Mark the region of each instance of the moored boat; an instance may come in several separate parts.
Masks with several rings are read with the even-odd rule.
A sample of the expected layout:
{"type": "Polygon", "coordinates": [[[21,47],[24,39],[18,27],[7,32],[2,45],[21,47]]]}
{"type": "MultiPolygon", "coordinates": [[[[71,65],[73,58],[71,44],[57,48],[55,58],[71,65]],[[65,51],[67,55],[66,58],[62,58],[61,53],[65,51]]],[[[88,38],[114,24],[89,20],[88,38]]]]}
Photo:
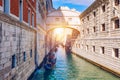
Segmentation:
{"type": "Polygon", "coordinates": [[[56,51],[57,50],[54,49],[50,50],[50,51],[46,57],[46,61],[44,65],[44,67],[46,70],[50,70],[54,68],[56,63],[56,53],[55,55],[56,51]]]}

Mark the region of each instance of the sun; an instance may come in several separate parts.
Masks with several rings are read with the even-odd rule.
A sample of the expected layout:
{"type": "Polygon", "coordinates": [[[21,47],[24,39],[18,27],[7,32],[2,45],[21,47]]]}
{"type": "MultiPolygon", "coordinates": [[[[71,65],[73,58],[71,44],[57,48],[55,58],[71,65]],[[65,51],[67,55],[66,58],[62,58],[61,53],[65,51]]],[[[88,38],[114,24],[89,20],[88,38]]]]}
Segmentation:
{"type": "Polygon", "coordinates": [[[58,35],[62,35],[64,31],[64,29],[62,28],[58,28],[54,30],[54,34],[58,35]]]}

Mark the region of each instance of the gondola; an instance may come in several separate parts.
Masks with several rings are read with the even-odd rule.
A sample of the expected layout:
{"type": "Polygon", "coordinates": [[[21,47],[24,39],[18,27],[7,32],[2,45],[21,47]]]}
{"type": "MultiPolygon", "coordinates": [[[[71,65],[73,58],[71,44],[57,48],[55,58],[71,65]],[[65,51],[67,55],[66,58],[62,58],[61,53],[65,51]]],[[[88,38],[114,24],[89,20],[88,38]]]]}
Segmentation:
{"type": "Polygon", "coordinates": [[[50,51],[46,57],[46,62],[45,60],[44,68],[47,70],[52,70],[55,66],[56,62],[56,58],[55,53],[56,52],[50,51]]]}

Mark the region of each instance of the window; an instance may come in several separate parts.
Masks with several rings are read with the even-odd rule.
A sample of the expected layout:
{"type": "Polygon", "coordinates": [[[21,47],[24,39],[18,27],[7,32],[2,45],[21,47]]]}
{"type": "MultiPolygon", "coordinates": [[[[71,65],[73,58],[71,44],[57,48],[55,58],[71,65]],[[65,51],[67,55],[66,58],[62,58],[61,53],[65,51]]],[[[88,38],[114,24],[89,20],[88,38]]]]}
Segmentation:
{"type": "Polygon", "coordinates": [[[87,29],[87,33],[89,34],[89,29],[87,29]]]}
{"type": "Polygon", "coordinates": [[[69,21],[72,21],[72,18],[68,18],[69,21]]]}
{"type": "Polygon", "coordinates": [[[118,6],[120,1],[118,0],[114,0],[115,2],[115,6],[118,6]]]}
{"type": "Polygon", "coordinates": [[[88,50],[88,45],[86,45],[86,50],[88,50]]]}
{"type": "Polygon", "coordinates": [[[84,19],[82,19],[83,24],[84,23],[84,19]]]}
{"type": "Polygon", "coordinates": [[[28,11],[28,24],[30,27],[31,21],[31,17],[30,8],[28,11]]]}
{"type": "Polygon", "coordinates": [[[14,54],[12,57],[12,68],[15,68],[16,66],[16,56],[14,54]]]}
{"type": "Polygon", "coordinates": [[[59,18],[55,18],[56,21],[59,21],[59,18]]]}
{"type": "Polygon", "coordinates": [[[93,32],[96,32],[96,29],[94,25],[93,30],[93,32]]]}
{"type": "Polygon", "coordinates": [[[82,31],[83,35],[85,31],[83,29],[82,31]]]}
{"type": "Polygon", "coordinates": [[[80,45],[79,43],[79,47],[80,49],[80,45]]]}
{"type": "Polygon", "coordinates": [[[95,52],[95,46],[93,46],[93,52],[95,52]]]}
{"type": "Polygon", "coordinates": [[[10,12],[10,0],[4,0],[4,13],[9,14],[10,12]]]}
{"type": "Polygon", "coordinates": [[[94,10],[93,14],[95,18],[96,16],[96,12],[94,10]]]}
{"type": "Polygon", "coordinates": [[[103,5],[102,8],[102,12],[105,12],[105,5],[103,5]]]}
{"type": "Polygon", "coordinates": [[[102,29],[100,30],[105,31],[105,24],[102,24],[102,29]]]}
{"type": "Polygon", "coordinates": [[[24,20],[23,19],[23,4],[22,0],[20,0],[19,4],[20,8],[19,9],[19,13],[20,21],[24,20]]]}
{"type": "Polygon", "coordinates": [[[89,16],[87,16],[87,20],[89,21],[89,16]]]}
{"type": "Polygon", "coordinates": [[[26,52],[23,52],[23,60],[25,63],[26,59],[26,52]]]}
{"type": "Polygon", "coordinates": [[[119,58],[119,49],[115,48],[114,51],[114,56],[118,58],[119,58]]]}
{"type": "Polygon", "coordinates": [[[32,14],[32,27],[34,27],[34,14],[32,14]]]}
{"type": "Polygon", "coordinates": [[[77,49],[77,45],[76,43],[76,47],[77,49]]]}
{"type": "Polygon", "coordinates": [[[115,27],[115,29],[119,28],[119,19],[118,19],[114,21],[115,27]]]}
{"type": "Polygon", "coordinates": [[[103,47],[101,47],[101,53],[104,54],[105,50],[105,48],[103,47]]]}
{"type": "Polygon", "coordinates": [[[32,57],[32,48],[30,51],[30,57],[32,57]]]}

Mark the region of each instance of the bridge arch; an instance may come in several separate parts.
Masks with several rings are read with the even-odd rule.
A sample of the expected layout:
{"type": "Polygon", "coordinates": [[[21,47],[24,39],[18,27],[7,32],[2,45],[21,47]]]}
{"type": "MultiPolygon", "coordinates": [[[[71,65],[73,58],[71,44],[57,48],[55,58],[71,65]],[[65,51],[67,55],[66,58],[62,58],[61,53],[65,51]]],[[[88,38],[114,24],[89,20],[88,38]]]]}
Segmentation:
{"type": "Polygon", "coordinates": [[[69,26],[65,27],[53,27],[49,29],[46,31],[48,35],[50,33],[48,32],[55,30],[53,29],[61,28],[65,28],[63,29],[68,28],[74,30],[75,30],[79,33],[77,34],[80,34],[80,31],[78,29],[71,27],[67,27],[69,26]]]}
{"type": "Polygon", "coordinates": [[[72,9],[68,9],[67,7],[60,7],[60,8],[49,13],[47,16],[46,22],[47,26],[46,25],[47,29],[46,39],[47,41],[47,45],[51,47],[48,48],[52,48],[56,42],[56,40],[54,34],[54,30],[58,28],[62,28],[67,29],[67,28],[72,30],[72,31],[71,35],[67,35],[66,44],[69,44],[70,42],[71,46],[74,42],[75,41],[69,41],[73,39],[75,40],[80,33],[79,29],[80,31],[80,19],[79,17],[80,13],[72,9]]]}
{"type": "Polygon", "coordinates": [[[65,28],[63,27],[68,28],[74,29],[78,31],[79,31],[80,27],[80,18],[79,17],[80,13],[72,9],[70,9],[67,7],[60,7],[60,8],[49,13],[47,16],[46,22],[47,26],[47,31],[49,31],[55,28],[58,28],[60,27],[63,28],[61,27],[65,28]]]}

